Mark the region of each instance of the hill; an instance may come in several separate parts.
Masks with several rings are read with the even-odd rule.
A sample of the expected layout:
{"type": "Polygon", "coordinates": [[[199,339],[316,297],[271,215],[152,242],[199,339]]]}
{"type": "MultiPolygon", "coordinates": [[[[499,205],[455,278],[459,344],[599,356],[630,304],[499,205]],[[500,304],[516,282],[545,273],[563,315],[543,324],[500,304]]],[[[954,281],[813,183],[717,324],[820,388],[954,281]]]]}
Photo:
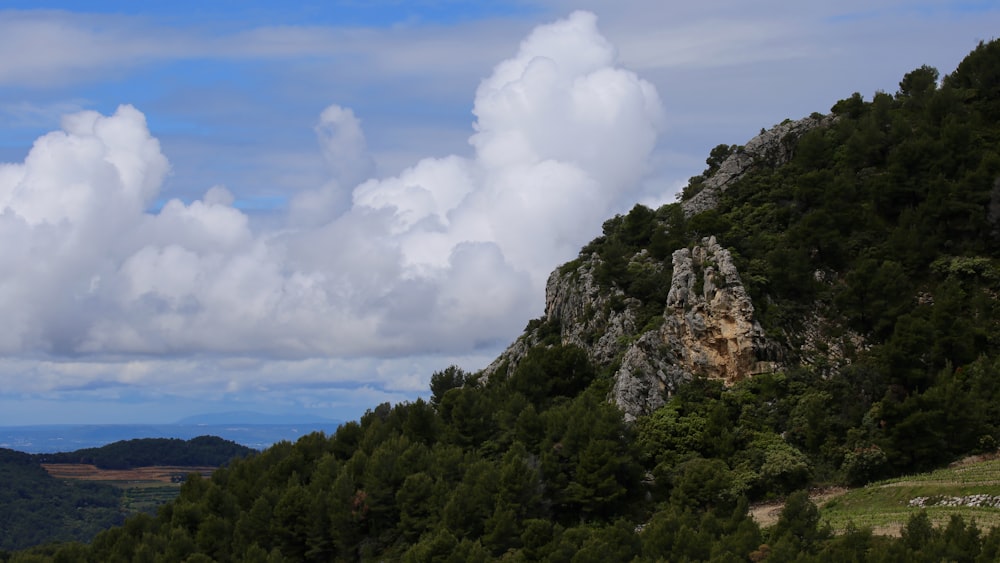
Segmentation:
{"type": "Polygon", "coordinates": [[[176,422],[175,425],[186,426],[196,426],[250,425],[257,426],[267,425],[274,426],[307,425],[319,425],[336,426],[340,421],[313,415],[297,413],[275,414],[270,414],[248,411],[232,411],[228,412],[208,413],[186,417],[176,422]]]}
{"type": "Polygon", "coordinates": [[[242,458],[254,454],[255,450],[228,440],[213,436],[201,436],[187,440],[168,438],[145,438],[120,441],[96,448],[89,448],[68,452],[45,454],[37,454],[33,457],[38,463],[58,464],[62,463],[91,464],[103,469],[128,469],[137,467],[160,466],[221,466],[236,458],[242,458]]]}
{"type": "Polygon", "coordinates": [[[30,455],[0,448],[0,508],[0,550],[13,550],[49,542],[88,541],[100,531],[122,523],[124,518],[119,508],[121,492],[113,486],[98,483],[61,481],[50,476],[30,455]]]}
{"type": "Polygon", "coordinates": [[[101,425],[30,425],[0,427],[0,446],[28,453],[53,453],[100,447],[115,442],[140,438],[174,438],[186,440],[206,435],[217,436],[259,450],[283,440],[293,440],[311,432],[336,430],[340,422],[329,420],[325,421],[269,424],[261,421],[257,423],[229,421],[225,424],[211,424],[204,418],[204,423],[192,424],[161,424],[151,425],[129,424],[101,425]]]}
{"type": "Polygon", "coordinates": [[[451,367],[431,375],[431,401],[378,406],[329,436],[317,433],[235,462],[207,479],[189,479],[174,504],[99,535],[91,546],[72,545],[46,553],[72,560],[134,559],[272,561],[387,560],[418,561],[762,561],[993,561],[1000,557],[1000,527],[986,532],[959,516],[937,530],[924,512],[910,518],[897,539],[855,525],[835,535],[803,489],[819,485],[860,484],[937,467],[969,453],[996,451],[1000,428],[1000,359],[997,352],[1000,260],[1000,42],[982,43],[946,77],[925,66],[903,76],[896,94],[853,95],[834,104],[831,112],[780,124],[742,146],[718,145],[678,202],[654,210],[639,206],[604,223],[604,233],[551,275],[544,316],[529,322],[524,333],[494,364],[475,374],[451,367]],[[748,516],[749,501],[787,498],[776,525],[763,530],[748,516]]]}
{"type": "Polygon", "coordinates": [[[177,485],[170,486],[171,477],[183,476],[197,468],[201,470],[222,466],[235,458],[243,458],[258,452],[228,441],[209,435],[186,441],[173,439],[139,439],[116,442],[100,448],[82,449],[75,452],[31,455],[7,449],[0,449],[0,507],[0,549],[19,549],[50,542],[89,541],[99,532],[123,522],[126,514],[134,512],[134,508],[151,496],[153,510],[158,502],[176,497],[179,490],[177,485]],[[77,466],[68,464],[86,464],[107,470],[167,466],[165,484],[157,482],[163,479],[158,476],[150,478],[136,474],[122,477],[81,474],[77,466]],[[49,471],[41,464],[57,464],[54,471],[49,471]],[[154,491],[146,481],[158,486],[154,491]],[[59,467],[72,468],[60,472],[59,467]]]}

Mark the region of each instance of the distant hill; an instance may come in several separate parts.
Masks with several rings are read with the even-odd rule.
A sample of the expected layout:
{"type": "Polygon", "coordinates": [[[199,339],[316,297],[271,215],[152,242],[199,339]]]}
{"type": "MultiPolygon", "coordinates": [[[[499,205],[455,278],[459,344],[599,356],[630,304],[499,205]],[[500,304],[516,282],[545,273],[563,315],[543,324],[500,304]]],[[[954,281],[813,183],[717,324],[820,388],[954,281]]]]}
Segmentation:
{"type": "Polygon", "coordinates": [[[82,449],[71,452],[36,454],[32,458],[39,463],[77,463],[92,464],[103,469],[126,469],[159,465],[194,466],[221,466],[236,458],[244,458],[257,451],[228,440],[213,436],[201,436],[186,441],[172,438],[143,438],[116,442],[97,448],[82,449]]]}
{"type": "Polygon", "coordinates": [[[184,418],[176,422],[177,425],[189,426],[196,425],[285,425],[308,424],[335,424],[339,421],[313,415],[292,413],[278,414],[270,414],[248,411],[230,411],[232,412],[210,413],[196,415],[184,418]]]}
{"type": "Polygon", "coordinates": [[[28,453],[44,453],[65,452],[102,446],[118,441],[140,438],[175,438],[187,440],[201,435],[214,435],[254,449],[263,449],[281,440],[295,440],[304,435],[315,431],[332,432],[340,425],[340,421],[301,422],[292,424],[256,424],[228,422],[221,424],[183,424],[141,425],[124,424],[108,425],[45,425],[0,427],[0,446],[28,453]]]}

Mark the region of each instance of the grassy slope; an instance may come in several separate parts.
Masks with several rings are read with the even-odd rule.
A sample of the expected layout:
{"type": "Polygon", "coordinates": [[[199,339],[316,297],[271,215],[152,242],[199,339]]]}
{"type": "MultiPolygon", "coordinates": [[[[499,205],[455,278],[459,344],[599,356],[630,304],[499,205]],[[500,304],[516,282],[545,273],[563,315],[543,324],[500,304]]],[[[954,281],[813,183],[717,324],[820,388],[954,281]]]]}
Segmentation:
{"type": "MultiPolygon", "coordinates": [[[[983,494],[1000,498],[1000,458],[994,457],[986,460],[974,458],[934,472],[898,478],[870,484],[862,488],[850,490],[823,503],[821,507],[822,517],[836,530],[843,530],[850,521],[860,527],[871,527],[876,533],[896,535],[910,517],[920,511],[921,507],[909,506],[911,500],[918,497],[965,497],[983,494]]],[[[952,514],[960,514],[967,522],[974,519],[981,530],[1000,526],[1000,508],[989,507],[949,506],[928,503],[925,509],[932,522],[938,525],[946,524],[952,514]]]]}

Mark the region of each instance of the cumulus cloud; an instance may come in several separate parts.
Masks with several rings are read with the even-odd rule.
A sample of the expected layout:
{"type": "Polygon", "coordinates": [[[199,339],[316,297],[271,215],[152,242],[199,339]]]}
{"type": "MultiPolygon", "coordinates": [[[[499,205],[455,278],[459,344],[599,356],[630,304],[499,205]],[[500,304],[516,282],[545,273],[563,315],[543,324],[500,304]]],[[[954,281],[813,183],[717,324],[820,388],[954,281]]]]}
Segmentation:
{"type": "MultiPolygon", "coordinates": [[[[472,156],[421,159],[395,177],[366,179],[373,170],[359,119],[351,110],[333,104],[321,113],[315,132],[329,168],[330,182],[293,198],[281,228],[255,229],[226,186],[213,186],[196,202],[169,201],[154,213],[149,211],[170,168],[138,109],[123,105],[110,117],[86,111],[66,116],[60,130],[39,138],[23,163],[0,165],[0,237],[17,243],[0,247],[0,300],[7,314],[0,328],[0,351],[11,357],[117,364],[112,380],[124,384],[154,380],[167,370],[125,369],[128,361],[168,362],[179,357],[282,359],[294,366],[319,359],[401,358],[408,355],[472,355],[492,352],[512,339],[528,319],[541,313],[546,275],[598,232],[601,221],[635,199],[664,118],[656,90],[634,73],[616,66],[616,49],[598,33],[596,16],[580,12],[532,31],[513,57],[498,64],[475,92],[472,156]]],[[[261,384],[248,372],[263,373],[259,367],[216,381],[227,388],[261,384]]],[[[91,370],[74,369],[74,386],[97,377],[91,370]]],[[[399,389],[412,387],[412,372],[394,384],[399,389]]],[[[30,385],[56,386],[35,378],[30,385]]]]}
{"type": "Polygon", "coordinates": [[[327,166],[330,178],[321,189],[305,191],[290,202],[291,222],[300,226],[312,226],[332,215],[336,216],[349,208],[351,201],[350,189],[373,174],[375,168],[374,161],[368,153],[366,139],[359,120],[350,109],[335,104],[326,108],[321,114],[315,130],[323,158],[327,166]]]}

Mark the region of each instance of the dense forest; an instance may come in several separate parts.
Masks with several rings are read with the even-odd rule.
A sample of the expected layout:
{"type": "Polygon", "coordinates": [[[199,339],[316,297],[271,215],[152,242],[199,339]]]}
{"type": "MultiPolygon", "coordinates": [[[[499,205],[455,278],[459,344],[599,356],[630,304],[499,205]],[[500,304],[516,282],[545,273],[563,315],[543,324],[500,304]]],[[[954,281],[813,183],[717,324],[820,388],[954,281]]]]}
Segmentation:
{"type": "MultiPolygon", "coordinates": [[[[313,434],[234,463],[207,479],[190,479],[171,505],[98,535],[90,545],[67,544],[14,554],[12,561],[488,561],[501,558],[516,561],[995,561],[1000,559],[1000,529],[984,530],[958,516],[936,528],[923,513],[911,518],[898,538],[879,536],[860,526],[836,534],[823,524],[804,490],[817,485],[853,485],[939,466],[967,454],[996,451],[1000,428],[1000,366],[997,297],[1000,285],[1000,42],[981,43],[950,75],[925,66],[904,75],[895,94],[853,95],[834,104],[829,122],[789,142],[790,160],[757,167],[721,194],[717,207],[687,216],[680,202],[653,210],[640,206],[605,223],[604,234],[581,251],[581,257],[600,256],[599,282],[641,303],[642,323],[656,323],[664,302],[672,252],[711,235],[731,251],[768,334],[780,340],[788,357],[782,370],[729,384],[697,376],[675,390],[663,407],[630,423],[608,399],[613,369],[592,363],[582,349],[562,342],[558,329],[533,320],[528,329],[549,331],[507,377],[485,377],[453,367],[432,374],[430,400],[379,406],[330,435],[313,434]],[[827,364],[800,350],[804,319],[819,315],[831,337],[849,331],[860,336],[862,345],[842,353],[848,361],[827,364]],[[787,498],[777,524],[764,530],[747,515],[750,501],[787,498]],[[632,267],[638,254],[663,262],[663,268],[632,267]]],[[[693,178],[681,199],[693,198],[726,157],[743,148],[722,144],[711,153],[704,176],[693,178]]]]}
{"type": "Polygon", "coordinates": [[[212,436],[203,436],[186,441],[177,439],[139,439],[115,442],[99,448],[89,448],[67,453],[33,455],[6,449],[0,449],[0,523],[0,550],[14,550],[51,542],[90,541],[98,532],[123,523],[125,515],[122,504],[123,489],[107,483],[90,481],[57,479],[46,472],[41,463],[75,463],[92,464],[103,469],[124,469],[157,465],[220,467],[235,458],[244,458],[257,452],[228,440],[212,436]]]}
{"type": "Polygon", "coordinates": [[[87,541],[102,530],[122,523],[124,518],[120,510],[121,491],[108,484],[87,482],[65,482],[52,477],[28,454],[0,448],[0,508],[0,550],[12,550],[48,542],[87,541]]]}
{"type": "Polygon", "coordinates": [[[34,459],[40,463],[74,463],[91,464],[103,469],[126,469],[159,465],[198,466],[218,467],[235,458],[242,458],[251,455],[257,451],[232,441],[213,436],[200,436],[189,440],[170,438],[145,438],[119,441],[96,448],[89,448],[66,452],[33,455],[34,459]]]}

